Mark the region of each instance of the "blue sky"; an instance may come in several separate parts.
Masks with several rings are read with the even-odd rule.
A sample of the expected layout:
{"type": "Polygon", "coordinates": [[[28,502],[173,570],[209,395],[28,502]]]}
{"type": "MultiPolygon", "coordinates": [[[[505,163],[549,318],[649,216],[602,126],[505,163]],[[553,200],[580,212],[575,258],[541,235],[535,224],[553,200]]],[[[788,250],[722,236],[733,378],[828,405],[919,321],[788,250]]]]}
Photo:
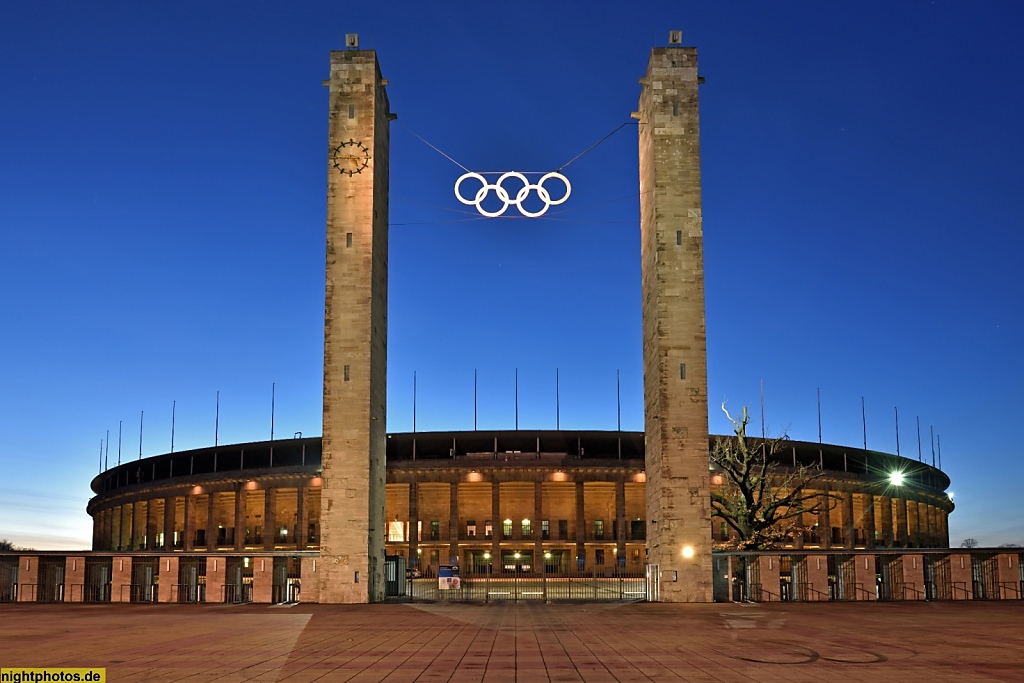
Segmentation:
{"type": "Polygon", "coordinates": [[[952,542],[974,536],[984,545],[1024,541],[1024,460],[1020,438],[1022,261],[1024,58],[1024,8],[1011,2],[651,3],[518,3],[513,7],[428,3],[371,4],[238,2],[86,3],[6,3],[0,12],[0,535],[37,548],[84,548],[91,534],[84,508],[107,429],[113,463],[123,420],[122,458],[138,457],[140,411],[145,411],[143,455],[170,450],[172,402],[176,401],[175,450],[213,444],[215,393],[220,390],[220,442],[268,439],[272,384],[276,383],[276,435],[320,434],[327,91],[328,53],[351,31],[378,54],[398,124],[392,128],[388,428],[412,429],[412,374],[418,372],[418,429],[471,429],[473,370],[479,371],[480,428],[512,428],[515,369],[519,370],[519,423],[523,428],[554,428],[554,369],[560,369],[562,428],[615,429],[616,371],[621,372],[623,429],[642,429],[637,140],[630,124],[567,169],[574,195],[551,220],[467,220],[451,189],[461,170],[411,134],[422,136],[467,167],[482,170],[557,168],[624,122],[635,108],[649,50],[677,28],[699,49],[709,372],[711,432],[729,431],[717,404],[757,409],[763,380],[769,431],[817,440],[816,391],[820,389],[825,442],[861,446],[861,396],[865,399],[869,448],[895,452],[895,407],[899,408],[901,453],[917,458],[915,418],[920,416],[925,457],[930,459],[929,428],[937,433],[958,506],[950,521],[952,542]]]}

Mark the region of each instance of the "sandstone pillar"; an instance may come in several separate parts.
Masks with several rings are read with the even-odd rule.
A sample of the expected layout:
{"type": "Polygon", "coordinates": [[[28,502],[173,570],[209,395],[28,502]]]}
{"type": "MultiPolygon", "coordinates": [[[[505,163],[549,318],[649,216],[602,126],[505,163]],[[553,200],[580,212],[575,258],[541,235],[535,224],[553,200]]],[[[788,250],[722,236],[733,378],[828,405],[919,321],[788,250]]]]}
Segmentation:
{"type": "Polygon", "coordinates": [[[494,480],[492,483],[492,545],[491,549],[492,563],[492,567],[501,569],[503,566],[500,547],[500,542],[503,532],[503,520],[500,510],[500,482],[494,480]]]}
{"type": "Polygon", "coordinates": [[[277,534],[276,506],[277,502],[277,489],[273,488],[267,488],[264,492],[264,505],[263,546],[265,550],[274,550],[276,544],[277,534]]]}
{"type": "Polygon", "coordinates": [[[882,496],[876,499],[876,505],[879,513],[878,517],[881,528],[881,535],[882,545],[889,548],[893,547],[894,541],[892,512],[893,510],[892,498],[889,496],[882,496]]]}
{"type": "Polygon", "coordinates": [[[461,526],[460,524],[459,509],[458,482],[451,482],[450,487],[449,528],[449,561],[453,563],[460,563],[459,550],[459,538],[461,526]]]}
{"type": "Polygon", "coordinates": [[[159,580],[158,601],[162,603],[177,602],[179,598],[178,573],[179,559],[178,555],[160,557],[159,561],[158,572],[159,580]]]}
{"type": "Polygon", "coordinates": [[[85,601],[85,591],[89,589],[85,584],[86,573],[85,572],[85,557],[81,556],[68,556],[65,561],[65,573],[64,577],[65,589],[64,594],[66,602],[81,602],[85,601]]]}
{"type": "Polygon", "coordinates": [[[586,551],[585,547],[586,535],[584,485],[583,481],[575,481],[576,507],[576,569],[581,570],[585,569],[586,563],[586,551]]]}
{"type": "Polygon", "coordinates": [[[389,103],[374,51],[349,50],[331,52],[329,96],[324,365],[320,601],[327,603],[379,602],[384,598],[388,214],[389,103]]]}
{"type": "Polygon", "coordinates": [[[191,493],[185,493],[184,502],[183,539],[182,547],[186,552],[194,550],[196,529],[196,504],[195,496],[191,493]]]}
{"type": "Polygon", "coordinates": [[[114,557],[112,561],[111,584],[111,602],[130,602],[130,589],[132,573],[132,557],[128,556],[126,557],[114,557]]]}
{"type": "Polygon", "coordinates": [[[638,113],[640,184],[642,304],[648,539],[648,559],[661,570],[660,597],[665,602],[711,602],[712,594],[707,385],[697,59],[696,49],[691,47],[653,48],[642,84],[638,113]]]}
{"type": "Polygon", "coordinates": [[[534,539],[534,554],[532,567],[534,572],[543,571],[544,567],[543,548],[543,530],[542,526],[543,508],[543,481],[534,481],[534,509],[531,529],[534,539]]]}
{"type": "Polygon", "coordinates": [[[409,562],[410,566],[420,566],[418,549],[419,537],[418,491],[417,483],[413,481],[408,484],[409,487],[408,496],[409,521],[408,536],[407,540],[408,544],[409,562]]]}
{"type": "Polygon", "coordinates": [[[239,551],[244,550],[246,543],[246,490],[240,485],[236,485],[234,500],[234,550],[239,551]]]}

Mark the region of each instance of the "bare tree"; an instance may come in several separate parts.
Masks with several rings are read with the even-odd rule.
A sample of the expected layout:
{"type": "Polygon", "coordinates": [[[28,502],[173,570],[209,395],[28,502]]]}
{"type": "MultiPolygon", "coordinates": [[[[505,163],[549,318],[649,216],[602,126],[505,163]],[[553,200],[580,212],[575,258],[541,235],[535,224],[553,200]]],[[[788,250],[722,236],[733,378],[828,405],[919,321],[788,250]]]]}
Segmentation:
{"type": "Polygon", "coordinates": [[[735,533],[735,538],[717,546],[753,550],[779,545],[803,530],[801,519],[804,513],[817,514],[822,508],[822,494],[808,491],[809,486],[822,475],[822,469],[801,464],[794,467],[782,467],[772,458],[784,448],[786,436],[752,440],[745,434],[749,419],[746,406],[740,419],[733,418],[722,403],[722,410],[733,424],[735,437],[717,439],[711,451],[711,462],[726,475],[720,490],[712,491],[712,516],[723,520],[735,533]]]}
{"type": "Polygon", "coordinates": [[[19,549],[7,539],[0,539],[0,552],[6,552],[15,551],[19,549]]]}
{"type": "Polygon", "coordinates": [[[967,549],[978,547],[979,544],[977,540],[973,538],[964,539],[960,546],[962,548],[969,548],[967,549]]]}

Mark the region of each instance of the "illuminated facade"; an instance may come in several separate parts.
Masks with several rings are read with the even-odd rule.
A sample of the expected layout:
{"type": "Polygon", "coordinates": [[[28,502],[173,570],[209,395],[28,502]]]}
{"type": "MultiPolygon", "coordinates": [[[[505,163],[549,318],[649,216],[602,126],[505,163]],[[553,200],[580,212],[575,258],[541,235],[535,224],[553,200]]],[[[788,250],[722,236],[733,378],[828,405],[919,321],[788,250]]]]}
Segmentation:
{"type": "MultiPolygon", "coordinates": [[[[577,571],[642,571],[647,557],[646,476],[641,432],[522,431],[402,433],[387,436],[386,554],[405,556],[425,573],[454,560],[470,575],[486,569],[557,573],[577,571]]],[[[95,477],[89,511],[94,521],[93,550],[102,551],[223,552],[320,549],[321,439],[306,438],[181,451],[123,464],[95,477]]],[[[822,467],[821,492],[834,502],[801,524],[807,530],[792,542],[793,548],[948,548],[947,516],[954,506],[945,492],[950,479],[939,470],[917,461],[872,451],[792,441],[776,458],[782,468],[794,462],[822,467]],[[892,472],[904,473],[901,484],[892,483],[892,472]]],[[[720,521],[712,519],[708,536],[722,542],[729,533],[720,521]]],[[[710,473],[712,487],[720,483],[718,475],[710,473]]]]}

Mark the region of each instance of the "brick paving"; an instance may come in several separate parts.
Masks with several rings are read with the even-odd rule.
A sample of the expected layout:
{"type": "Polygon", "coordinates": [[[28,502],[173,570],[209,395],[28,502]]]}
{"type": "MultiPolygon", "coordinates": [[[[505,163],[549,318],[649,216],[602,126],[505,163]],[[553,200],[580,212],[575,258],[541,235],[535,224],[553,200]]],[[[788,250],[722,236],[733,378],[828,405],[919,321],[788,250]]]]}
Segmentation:
{"type": "Polygon", "coordinates": [[[301,605],[293,607],[206,605],[0,605],[0,667],[107,667],[108,681],[286,681],[290,683],[350,681],[496,681],[786,681],[1024,681],[1024,603],[956,603],[708,605],[629,604],[552,605],[520,603],[481,605],[442,604],[337,606],[301,605]]]}

